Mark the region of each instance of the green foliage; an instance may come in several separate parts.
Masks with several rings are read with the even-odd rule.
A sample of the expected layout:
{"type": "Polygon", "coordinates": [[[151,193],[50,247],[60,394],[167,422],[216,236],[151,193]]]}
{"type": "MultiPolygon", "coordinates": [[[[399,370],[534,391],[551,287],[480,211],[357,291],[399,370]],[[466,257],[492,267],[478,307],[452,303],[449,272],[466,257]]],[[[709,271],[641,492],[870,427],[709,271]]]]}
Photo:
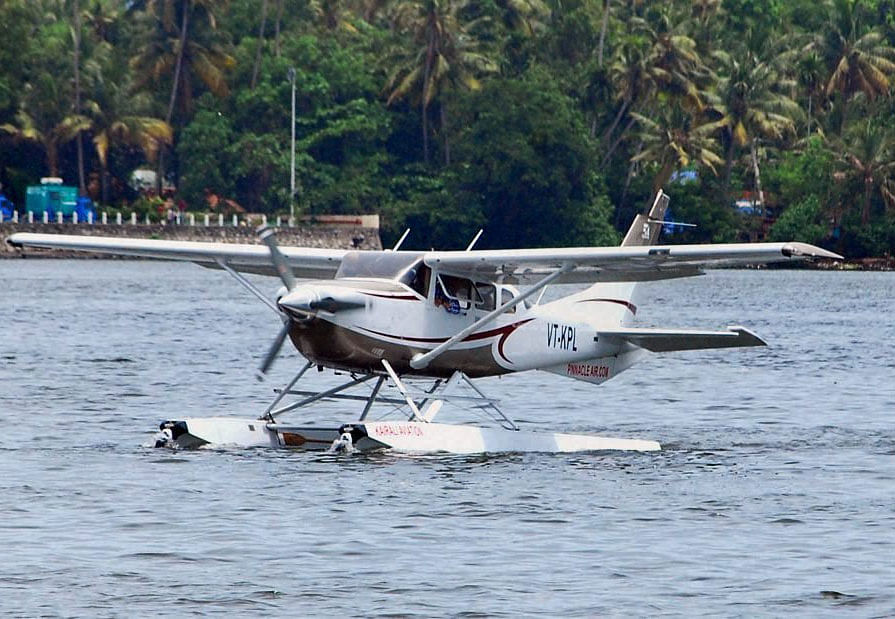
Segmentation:
{"type": "Polygon", "coordinates": [[[594,171],[597,167],[597,153],[589,139],[583,116],[570,98],[565,95],[540,71],[523,79],[498,82],[480,92],[467,95],[462,101],[465,128],[456,142],[457,159],[463,162],[453,168],[454,174],[448,181],[449,194],[462,204],[484,213],[487,220],[486,245],[494,247],[513,247],[555,245],[595,245],[612,243],[616,237],[609,223],[611,210],[599,177],[594,171]]]}
{"type": "Polygon", "coordinates": [[[670,213],[665,216],[673,221],[695,224],[695,228],[675,228],[672,234],[663,234],[663,242],[676,243],[733,242],[738,241],[737,216],[729,206],[712,198],[711,193],[706,191],[704,182],[674,183],[665,188],[670,197],[670,213]]]}
{"type": "Polygon", "coordinates": [[[293,203],[304,213],[381,213],[386,245],[411,226],[407,247],[463,248],[480,226],[486,228],[480,247],[613,244],[661,184],[672,196],[673,218],[699,225],[668,237],[673,242],[729,241],[759,236],[767,222],[737,215],[731,203],[745,192],[765,196],[766,206],[777,217],[770,237],[824,241],[854,256],[895,250],[891,211],[895,208],[895,150],[889,125],[895,111],[895,21],[892,0],[674,0],[664,3],[577,0],[437,0],[340,2],[335,0],[267,0],[263,18],[260,0],[82,1],[78,50],[81,103],[75,110],[73,4],[59,0],[2,0],[0,8],[0,181],[15,194],[53,168],[72,183],[77,161],[73,138],[82,136],[88,176],[101,176],[112,203],[126,197],[126,180],[134,167],[156,167],[156,154],[190,208],[203,208],[206,189],[251,211],[284,212],[293,203]],[[289,196],[291,96],[290,68],[295,68],[296,194],[289,196]],[[681,168],[697,170],[699,181],[682,185],[672,180],[681,168]]]}
{"type": "MultiPolygon", "coordinates": [[[[752,32],[754,37],[760,40],[766,40],[780,20],[780,15],[787,6],[787,1],[783,0],[723,0],[722,6],[726,13],[729,26],[732,32],[743,33],[752,32]]],[[[816,2],[814,8],[817,13],[816,2]]]]}
{"type": "Polygon", "coordinates": [[[829,222],[825,220],[825,210],[817,195],[810,195],[788,207],[776,221],[770,231],[769,239],[775,241],[788,241],[792,240],[816,244],[822,243],[829,235],[829,222]]]}
{"type": "Polygon", "coordinates": [[[889,214],[875,220],[866,225],[860,225],[860,215],[856,213],[847,213],[843,219],[841,230],[841,237],[838,241],[837,249],[847,253],[843,254],[854,258],[873,257],[892,254],[895,247],[895,215],[889,214]]]}
{"type": "Polygon", "coordinates": [[[782,206],[795,205],[808,196],[814,197],[820,206],[829,203],[836,189],[833,175],[834,169],[834,156],[825,146],[822,139],[815,136],[808,141],[804,150],[785,152],[775,166],[768,168],[767,178],[769,191],[776,193],[782,206]]]}
{"type": "Polygon", "coordinates": [[[768,189],[776,194],[784,208],[769,232],[769,239],[779,241],[795,240],[812,243],[823,243],[829,238],[833,228],[831,206],[838,200],[840,189],[834,181],[834,156],[819,137],[815,136],[807,141],[804,150],[784,153],[777,165],[768,169],[768,189]]]}
{"type": "Polygon", "coordinates": [[[387,246],[398,239],[406,226],[412,231],[403,247],[410,249],[464,249],[478,229],[489,226],[479,204],[466,204],[458,200],[449,187],[455,187],[459,182],[450,172],[434,178],[415,166],[409,166],[393,183],[393,188],[402,198],[392,205],[392,209],[386,221],[383,243],[387,246]]]}
{"type": "Polygon", "coordinates": [[[190,208],[198,208],[203,202],[206,189],[221,196],[232,196],[234,192],[232,170],[233,164],[229,157],[230,149],[234,139],[234,133],[231,121],[222,112],[212,109],[201,109],[195,116],[192,122],[185,128],[177,150],[183,171],[180,178],[180,191],[190,208]]]}

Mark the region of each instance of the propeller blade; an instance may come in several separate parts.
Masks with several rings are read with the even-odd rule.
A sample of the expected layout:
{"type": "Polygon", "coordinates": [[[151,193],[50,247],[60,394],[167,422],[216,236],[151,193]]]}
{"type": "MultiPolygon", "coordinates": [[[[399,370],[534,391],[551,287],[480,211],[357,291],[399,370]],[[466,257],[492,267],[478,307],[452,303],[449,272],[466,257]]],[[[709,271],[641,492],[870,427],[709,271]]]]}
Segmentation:
{"type": "Polygon", "coordinates": [[[290,267],[286,259],[279,249],[275,236],[275,230],[267,226],[261,226],[258,230],[259,237],[264,244],[268,247],[273,264],[281,280],[288,290],[292,290],[295,286],[295,280],[290,267]]]}
{"type": "Polygon", "coordinates": [[[258,378],[261,381],[272,365],[278,355],[289,332],[291,321],[287,320],[284,324],[266,355],[259,369],[258,378]]]}

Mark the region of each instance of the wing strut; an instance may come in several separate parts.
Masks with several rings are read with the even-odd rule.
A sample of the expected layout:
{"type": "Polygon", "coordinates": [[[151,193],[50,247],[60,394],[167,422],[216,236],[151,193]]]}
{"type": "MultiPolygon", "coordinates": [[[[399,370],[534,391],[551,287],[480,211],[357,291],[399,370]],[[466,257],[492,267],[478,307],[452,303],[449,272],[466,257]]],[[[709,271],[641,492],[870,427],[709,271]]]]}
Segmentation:
{"type": "Polygon", "coordinates": [[[280,316],[284,313],[277,307],[275,303],[271,300],[244,276],[230,267],[226,261],[220,258],[215,258],[215,262],[225,271],[236,279],[236,281],[242,285],[250,292],[258,298],[280,316]]]}
{"type": "Polygon", "coordinates": [[[411,411],[410,421],[428,421],[421,414],[419,409],[409,393],[407,389],[392,367],[386,359],[382,359],[381,362],[397,388],[404,397],[411,411]]]}
{"type": "Polygon", "coordinates": [[[561,276],[574,269],[576,265],[572,263],[566,263],[561,268],[540,280],[523,293],[498,307],[456,334],[429,352],[424,354],[419,353],[410,360],[410,366],[416,369],[422,369],[428,366],[431,361],[451,348],[479,328],[491,322],[508,309],[516,306],[561,276]]]}

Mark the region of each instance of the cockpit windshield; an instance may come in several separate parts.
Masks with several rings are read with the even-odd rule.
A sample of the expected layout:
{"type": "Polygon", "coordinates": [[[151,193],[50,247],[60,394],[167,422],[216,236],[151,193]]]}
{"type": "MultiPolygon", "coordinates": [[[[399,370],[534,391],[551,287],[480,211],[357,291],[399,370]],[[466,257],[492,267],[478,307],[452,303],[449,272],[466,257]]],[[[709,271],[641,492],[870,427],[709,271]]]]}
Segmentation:
{"type": "Polygon", "coordinates": [[[407,271],[409,267],[421,258],[422,254],[418,253],[382,251],[384,252],[348,252],[344,256],[335,277],[340,278],[355,277],[378,278],[394,280],[407,271]]]}

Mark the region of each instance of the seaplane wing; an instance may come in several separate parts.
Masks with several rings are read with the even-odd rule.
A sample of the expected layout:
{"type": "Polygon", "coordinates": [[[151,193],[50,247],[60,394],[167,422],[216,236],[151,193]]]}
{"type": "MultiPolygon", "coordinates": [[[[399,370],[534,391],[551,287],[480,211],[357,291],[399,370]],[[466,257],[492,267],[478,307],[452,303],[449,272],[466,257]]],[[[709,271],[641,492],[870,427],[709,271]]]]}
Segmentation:
{"type": "MultiPolygon", "coordinates": [[[[17,233],[9,237],[8,242],[15,246],[24,246],[173,260],[188,261],[216,269],[224,264],[237,271],[273,276],[277,276],[277,271],[271,260],[269,249],[264,245],[143,239],[116,237],[17,233]]],[[[281,246],[280,251],[286,259],[295,276],[300,278],[327,279],[334,276],[348,250],[340,250],[281,246]]]]}
{"type": "Polygon", "coordinates": [[[424,255],[425,263],[430,267],[483,281],[523,284],[535,283],[545,276],[568,268],[554,283],[630,282],[660,280],[702,274],[702,267],[725,266],[775,262],[807,258],[823,258],[842,259],[839,255],[809,244],[797,242],[781,243],[713,244],[696,245],[630,246],[554,249],[490,250],[431,252],[424,255]]]}
{"type": "Polygon", "coordinates": [[[729,326],[726,331],[713,331],[674,329],[634,328],[602,329],[598,331],[598,338],[610,337],[622,339],[642,348],[655,352],[665,352],[736,347],[765,346],[766,342],[747,328],[740,326],[729,326]]]}
{"type": "MultiPolygon", "coordinates": [[[[553,283],[580,283],[649,281],[700,275],[703,267],[762,263],[804,258],[842,258],[836,254],[805,243],[776,243],[683,245],[456,251],[436,251],[423,254],[424,262],[430,267],[483,281],[517,284],[532,284],[557,271],[563,271],[553,283]]],[[[15,233],[8,240],[14,245],[194,262],[206,267],[219,268],[223,264],[236,271],[276,276],[278,271],[271,262],[269,250],[263,245],[143,239],[95,236],[15,233]]],[[[350,255],[353,262],[363,262],[366,255],[370,261],[382,260],[383,252],[281,246],[280,250],[295,276],[301,278],[326,279],[334,277],[346,256],[350,255]]],[[[397,254],[420,255],[414,252],[393,252],[397,254]]]]}

